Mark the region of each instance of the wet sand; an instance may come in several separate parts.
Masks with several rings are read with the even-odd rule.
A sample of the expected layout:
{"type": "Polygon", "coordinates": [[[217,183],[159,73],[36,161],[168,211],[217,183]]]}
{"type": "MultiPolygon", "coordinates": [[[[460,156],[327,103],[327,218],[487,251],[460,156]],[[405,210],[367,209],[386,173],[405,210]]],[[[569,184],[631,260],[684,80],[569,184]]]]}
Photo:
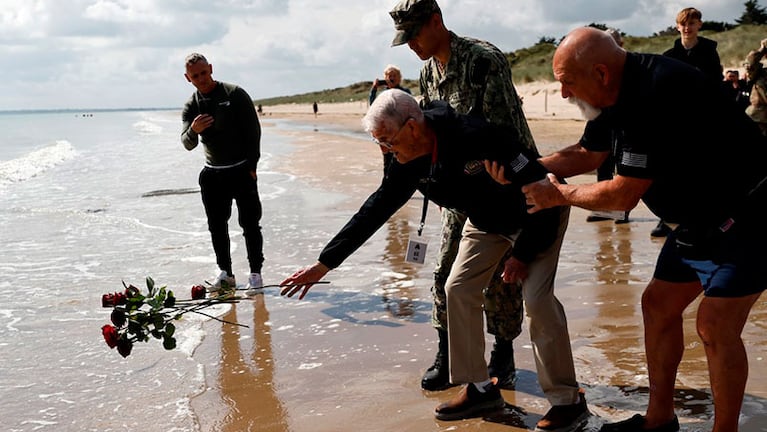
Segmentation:
{"type": "MultiPolygon", "coordinates": [[[[503,390],[507,408],[487,418],[452,422],[436,421],[433,416],[433,407],[458,393],[458,387],[441,392],[422,392],[419,384],[422,373],[433,361],[437,336],[431,325],[431,278],[438,241],[438,209],[430,205],[424,237],[430,242],[424,266],[404,262],[405,245],[417,226],[422,208],[419,194],[343,265],[326,276],[331,285],[316,286],[304,300],[281,298],[274,288],[253,301],[240,303],[222,318],[250,325],[249,329],[212,322],[206,324],[207,337],[193,356],[203,364],[208,387],[191,401],[202,431],[530,431],[549,407],[538,386],[527,329],[515,342],[519,380],[515,391],[503,390]]],[[[572,211],[557,277],[556,293],[567,312],[577,375],[594,417],[588,426],[599,429],[600,422],[617,420],[643,411],[648,399],[640,304],[641,291],[650,277],[662,241],[648,236],[658,220],[642,204],[631,213],[631,223],[618,225],[611,222],[585,223],[587,212],[578,208],[572,211]]],[[[341,128],[357,132],[364,107],[355,103],[320,107],[316,118],[308,106],[264,107],[264,140],[274,133],[287,134],[297,148],[276,165],[307,184],[344,197],[326,202],[319,198],[306,208],[278,210],[304,212],[318,232],[290,256],[269,257],[268,278],[277,282],[297,269],[314,261],[322,246],[378,185],[382,161],[378,148],[351,136],[324,133],[341,128]],[[274,128],[270,119],[280,118],[312,126],[305,132],[274,128]]],[[[694,306],[685,313],[685,351],[677,382],[677,411],[684,431],[710,430],[713,412],[704,351],[695,329],[694,306]]],[[[751,370],[740,431],[767,431],[767,297],[759,299],[743,332],[751,370]]],[[[566,106],[540,108],[541,94],[524,93],[529,122],[542,154],[576,142],[584,126],[566,106]]],[[[594,175],[584,175],[572,181],[594,182],[594,175]]],[[[488,354],[493,340],[486,338],[488,354]]],[[[268,245],[281,239],[266,239],[268,245]]]]}

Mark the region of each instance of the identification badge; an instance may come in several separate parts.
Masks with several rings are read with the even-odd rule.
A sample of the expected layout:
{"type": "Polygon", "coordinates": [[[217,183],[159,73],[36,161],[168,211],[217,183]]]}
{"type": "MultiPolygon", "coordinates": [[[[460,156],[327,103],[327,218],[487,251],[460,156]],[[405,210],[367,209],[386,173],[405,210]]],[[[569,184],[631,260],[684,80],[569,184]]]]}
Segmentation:
{"type": "Polygon", "coordinates": [[[406,257],[406,262],[421,264],[424,264],[426,255],[427,244],[428,243],[411,238],[408,242],[406,257]]]}

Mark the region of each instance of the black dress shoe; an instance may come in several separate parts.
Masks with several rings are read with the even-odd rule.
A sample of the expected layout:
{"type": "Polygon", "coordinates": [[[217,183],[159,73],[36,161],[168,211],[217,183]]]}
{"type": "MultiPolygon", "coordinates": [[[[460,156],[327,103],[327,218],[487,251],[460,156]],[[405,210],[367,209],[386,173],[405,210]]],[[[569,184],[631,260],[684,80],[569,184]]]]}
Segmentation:
{"type": "Polygon", "coordinates": [[[600,428],[600,432],[676,432],[680,430],[678,419],[676,416],[669,422],[651,429],[644,429],[643,427],[646,421],[645,417],[639,414],[637,414],[628,419],[614,423],[609,423],[605,424],[600,428]]]}
{"type": "Polygon", "coordinates": [[[549,410],[536,424],[535,432],[563,432],[580,431],[582,426],[587,423],[591,414],[588,408],[585,396],[585,391],[579,388],[579,399],[577,403],[566,405],[558,405],[552,406],[549,410]]]}
{"type": "Polygon", "coordinates": [[[493,381],[485,386],[485,392],[480,392],[472,382],[464,386],[456,397],[451,400],[440,405],[435,410],[435,417],[440,420],[457,420],[482,416],[484,414],[498,410],[505,406],[505,402],[497,385],[493,381]]]}

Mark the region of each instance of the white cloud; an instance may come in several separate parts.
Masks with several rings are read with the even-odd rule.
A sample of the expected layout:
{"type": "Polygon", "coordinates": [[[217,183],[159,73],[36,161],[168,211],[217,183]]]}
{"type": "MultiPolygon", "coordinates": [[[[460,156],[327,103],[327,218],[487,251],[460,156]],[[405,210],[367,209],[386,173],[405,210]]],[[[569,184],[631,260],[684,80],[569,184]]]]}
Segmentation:
{"type": "MultiPolygon", "coordinates": [[[[240,84],[255,98],[294,94],[343,86],[377,77],[388,63],[399,64],[406,78],[416,78],[422,62],[405,46],[389,47],[394,31],[388,12],[397,0],[218,0],[4,0],[0,18],[0,52],[6,66],[0,85],[0,109],[155,107],[179,107],[194,89],[183,78],[183,57],[194,50],[204,53],[214,65],[215,78],[240,84]]],[[[613,26],[631,35],[648,35],[673,25],[676,13],[683,7],[694,6],[702,10],[705,20],[733,22],[743,13],[743,0],[699,0],[695,1],[657,0],[439,0],[447,27],[459,34],[489,40],[505,52],[532,45],[542,37],[559,38],[574,27],[595,22],[613,26]]]]}

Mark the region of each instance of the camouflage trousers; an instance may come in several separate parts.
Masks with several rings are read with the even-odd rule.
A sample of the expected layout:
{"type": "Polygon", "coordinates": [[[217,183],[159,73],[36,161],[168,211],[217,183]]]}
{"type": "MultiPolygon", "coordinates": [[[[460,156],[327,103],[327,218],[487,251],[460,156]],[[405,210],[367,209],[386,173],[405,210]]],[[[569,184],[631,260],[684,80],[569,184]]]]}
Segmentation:
{"type": "MultiPolygon", "coordinates": [[[[502,279],[503,266],[505,262],[511,255],[512,248],[509,246],[509,250],[500,262],[488,287],[483,288],[485,319],[488,333],[495,335],[497,338],[510,341],[516,338],[521,333],[524,316],[522,292],[521,285],[504,283],[502,279]]],[[[435,328],[442,330],[447,330],[447,304],[445,286],[449,273],[457,254],[464,224],[467,219],[466,215],[443,207],[441,214],[442,225],[440,249],[434,274],[434,284],[431,289],[434,301],[432,316],[432,322],[435,328]]]]}

